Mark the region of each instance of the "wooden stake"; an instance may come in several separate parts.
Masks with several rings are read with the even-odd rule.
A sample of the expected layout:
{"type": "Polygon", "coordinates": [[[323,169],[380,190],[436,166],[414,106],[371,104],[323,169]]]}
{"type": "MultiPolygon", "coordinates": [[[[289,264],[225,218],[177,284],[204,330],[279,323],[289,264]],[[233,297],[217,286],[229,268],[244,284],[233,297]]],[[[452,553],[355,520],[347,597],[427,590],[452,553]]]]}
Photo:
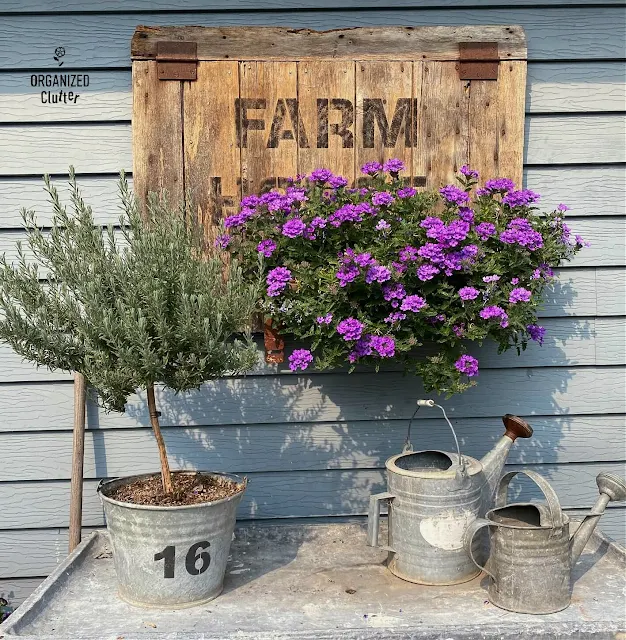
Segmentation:
{"type": "Polygon", "coordinates": [[[157,443],[159,451],[161,466],[162,483],[165,493],[173,493],[173,488],[168,458],[158,419],[159,415],[156,408],[154,389],[154,385],[150,384],[147,388],[147,395],[149,412],[151,424],[157,443]]]}
{"type": "Polygon", "coordinates": [[[86,396],[86,387],[84,375],[77,372],[74,376],[74,419],[71,485],[69,528],[69,552],[71,553],[80,542],[81,538],[82,514],[83,480],[84,452],[85,420],[86,396]]]}

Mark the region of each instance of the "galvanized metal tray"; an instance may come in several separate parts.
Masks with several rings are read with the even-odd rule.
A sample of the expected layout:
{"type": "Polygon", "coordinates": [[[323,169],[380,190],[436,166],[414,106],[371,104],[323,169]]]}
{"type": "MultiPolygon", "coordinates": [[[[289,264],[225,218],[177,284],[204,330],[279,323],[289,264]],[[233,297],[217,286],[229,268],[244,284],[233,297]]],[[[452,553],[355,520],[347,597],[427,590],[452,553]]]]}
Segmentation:
{"type": "Polygon", "coordinates": [[[402,581],[384,567],[385,552],[365,546],[366,532],[362,523],[328,525],[286,525],[242,527],[237,530],[222,596],[203,606],[180,610],[155,610],[135,608],[117,598],[114,571],[107,532],[98,530],[82,543],[0,628],[0,638],[30,640],[52,639],[113,640],[178,640],[197,639],[278,640],[312,638],[321,640],[426,639],[456,640],[485,638],[555,640],[565,638],[626,639],[626,550],[597,532],[593,535],[574,571],[573,599],[570,608],[555,614],[536,616],[511,613],[497,608],[488,602],[484,575],[462,585],[446,587],[426,587],[402,581]]]}

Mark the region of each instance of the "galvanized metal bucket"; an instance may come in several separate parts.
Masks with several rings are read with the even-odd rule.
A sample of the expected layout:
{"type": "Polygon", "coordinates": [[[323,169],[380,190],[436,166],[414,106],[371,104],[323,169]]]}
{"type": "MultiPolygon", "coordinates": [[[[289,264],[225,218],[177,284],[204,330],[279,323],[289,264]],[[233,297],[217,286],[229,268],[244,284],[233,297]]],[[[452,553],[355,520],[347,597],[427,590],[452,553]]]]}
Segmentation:
{"type": "MultiPolygon", "coordinates": [[[[242,484],[242,490],[234,495],[218,501],[186,506],[147,506],[121,502],[113,499],[108,495],[117,488],[135,480],[149,478],[155,474],[146,474],[107,481],[100,484],[98,491],[103,504],[112,545],[120,597],[130,604],[143,607],[174,608],[195,606],[209,601],[218,596],[222,590],[225,571],[236,520],[236,511],[245,489],[244,479],[236,475],[217,473],[203,473],[203,475],[219,476],[242,484]]],[[[193,474],[197,472],[175,472],[193,474]]]]}

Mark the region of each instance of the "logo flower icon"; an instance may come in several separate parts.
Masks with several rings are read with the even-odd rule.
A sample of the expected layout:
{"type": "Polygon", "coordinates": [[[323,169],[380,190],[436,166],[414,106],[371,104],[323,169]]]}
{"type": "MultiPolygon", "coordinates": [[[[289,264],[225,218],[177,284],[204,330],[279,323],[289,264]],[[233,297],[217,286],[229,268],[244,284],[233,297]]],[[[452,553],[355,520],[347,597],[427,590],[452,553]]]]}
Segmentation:
{"type": "Polygon", "coordinates": [[[66,54],[65,48],[60,46],[55,49],[54,54],[54,60],[58,62],[60,67],[63,63],[63,61],[59,60],[66,54]]]}

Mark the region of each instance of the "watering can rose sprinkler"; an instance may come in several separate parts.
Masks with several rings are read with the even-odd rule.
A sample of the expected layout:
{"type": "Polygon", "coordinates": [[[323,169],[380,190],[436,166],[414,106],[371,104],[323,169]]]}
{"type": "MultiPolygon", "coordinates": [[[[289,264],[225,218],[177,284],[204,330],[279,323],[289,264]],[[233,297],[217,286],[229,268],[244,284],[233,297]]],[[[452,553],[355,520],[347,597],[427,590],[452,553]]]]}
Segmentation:
{"type": "Polygon", "coordinates": [[[571,572],[609,502],[626,500],[626,481],[613,473],[600,473],[595,480],[600,494],[591,512],[587,515],[574,534],[570,536],[568,516],[562,511],[557,495],[548,482],[538,473],[524,470],[506,473],[500,480],[494,508],[487,512],[486,517],[475,520],[467,529],[464,540],[466,551],[489,577],[488,593],[490,602],[503,609],[520,613],[547,614],[563,610],[569,606],[571,597],[571,572]],[[516,503],[507,505],[508,486],[511,480],[518,472],[527,476],[543,491],[547,504],[516,503]],[[489,528],[491,554],[486,568],[474,556],[474,538],[481,528],[489,528]]]}
{"type": "MultiPolygon", "coordinates": [[[[463,544],[463,535],[468,526],[490,509],[495,491],[509,451],[516,437],[529,438],[533,429],[521,418],[508,414],[502,418],[507,430],[494,447],[480,461],[461,454],[457,436],[443,408],[432,400],[418,400],[418,407],[439,407],[452,432],[456,445],[456,453],[435,450],[413,451],[408,436],[404,452],[386,460],[388,491],[371,496],[368,520],[368,545],[381,547],[389,552],[387,567],[393,574],[408,581],[428,585],[448,585],[469,581],[480,573],[463,544]],[[388,503],[388,541],[385,546],[378,543],[380,506],[383,501],[388,503]]],[[[478,536],[472,546],[477,558],[482,558],[484,553],[481,541],[478,536]]]]}

